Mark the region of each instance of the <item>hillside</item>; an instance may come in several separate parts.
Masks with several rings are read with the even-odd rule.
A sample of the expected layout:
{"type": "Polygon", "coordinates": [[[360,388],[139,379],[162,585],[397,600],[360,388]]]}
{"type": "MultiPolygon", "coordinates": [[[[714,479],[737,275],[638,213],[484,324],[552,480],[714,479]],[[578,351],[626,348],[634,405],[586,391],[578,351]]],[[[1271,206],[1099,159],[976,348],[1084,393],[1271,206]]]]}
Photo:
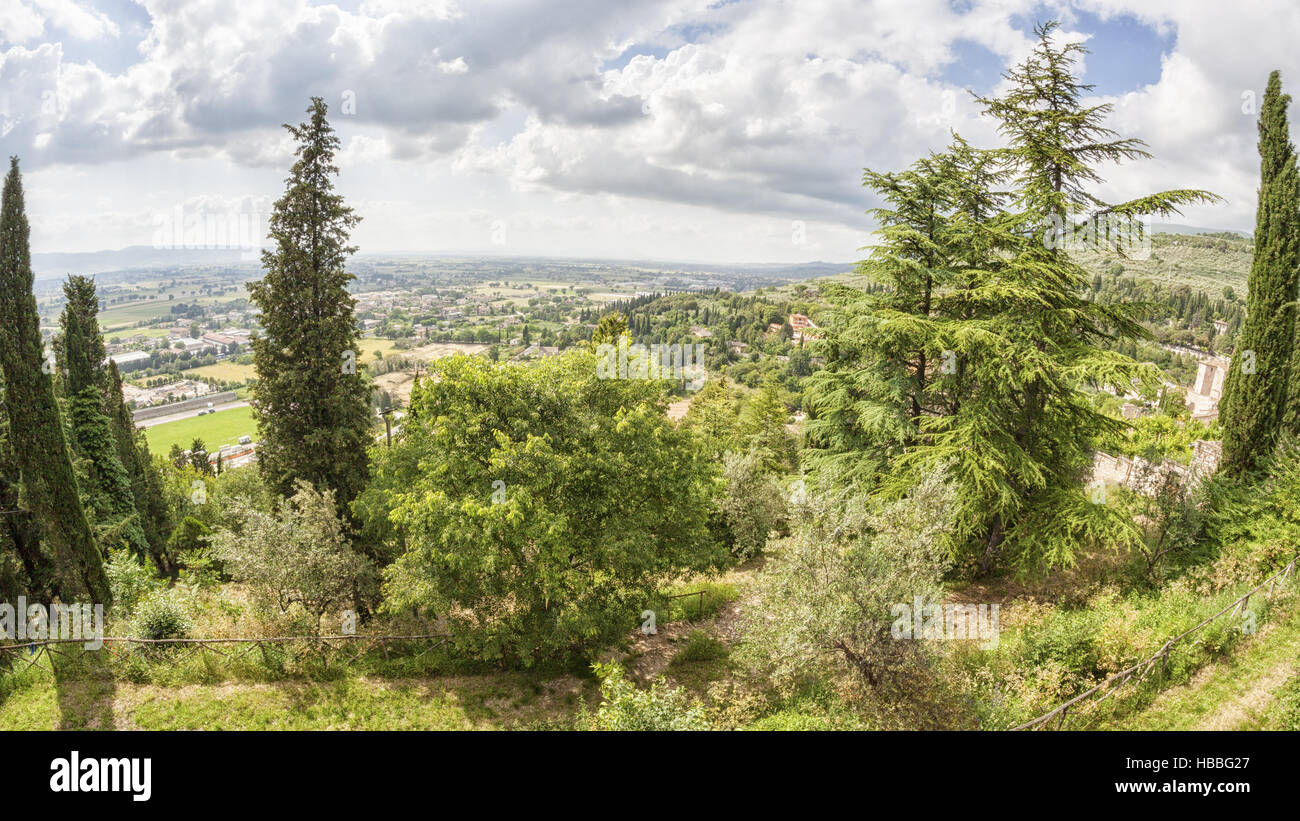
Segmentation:
{"type": "MultiPolygon", "coordinates": [[[[1189,234],[1158,232],[1153,237],[1149,256],[1141,259],[1121,257],[1112,253],[1072,251],[1072,256],[1091,273],[1127,277],[1171,285],[1185,285],[1217,298],[1221,296],[1225,287],[1231,287],[1238,297],[1244,299],[1253,251],[1252,240],[1229,232],[1189,234]]],[[[855,271],[769,289],[769,293],[788,299],[803,291],[799,286],[831,281],[854,285],[862,284],[866,280],[855,271]]]]}

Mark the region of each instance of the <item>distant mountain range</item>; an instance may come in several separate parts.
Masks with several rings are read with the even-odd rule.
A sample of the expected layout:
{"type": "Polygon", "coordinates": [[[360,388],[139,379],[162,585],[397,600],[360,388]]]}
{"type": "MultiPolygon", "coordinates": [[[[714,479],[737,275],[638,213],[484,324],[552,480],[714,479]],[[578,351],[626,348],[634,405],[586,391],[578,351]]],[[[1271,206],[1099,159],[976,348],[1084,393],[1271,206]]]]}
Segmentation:
{"type": "MultiPolygon", "coordinates": [[[[256,252],[250,253],[236,249],[161,249],[150,246],[130,246],[121,249],[71,253],[59,252],[32,254],[32,265],[37,280],[56,278],[70,274],[85,274],[180,267],[248,264],[256,267],[260,262],[256,252]]],[[[652,266],[659,270],[669,270],[725,273],[738,271],[788,276],[797,279],[829,276],[851,269],[854,262],[757,263],[715,264],[636,260],[588,259],[587,262],[607,262],[629,267],[652,266]]],[[[1250,234],[1229,229],[1216,229],[1182,225],[1156,223],[1156,232],[1179,235],[1228,232],[1248,238],[1250,234]]],[[[373,252],[359,255],[374,257],[394,256],[436,258],[462,257],[466,255],[453,253],[373,252]]]]}
{"type": "Polygon", "coordinates": [[[256,263],[256,259],[244,260],[242,251],[235,249],[160,249],[149,246],[130,246],[122,249],[75,253],[36,253],[32,255],[32,265],[36,280],[61,277],[68,274],[92,274],[113,271],[165,268],[184,266],[229,265],[245,262],[256,263]]]}

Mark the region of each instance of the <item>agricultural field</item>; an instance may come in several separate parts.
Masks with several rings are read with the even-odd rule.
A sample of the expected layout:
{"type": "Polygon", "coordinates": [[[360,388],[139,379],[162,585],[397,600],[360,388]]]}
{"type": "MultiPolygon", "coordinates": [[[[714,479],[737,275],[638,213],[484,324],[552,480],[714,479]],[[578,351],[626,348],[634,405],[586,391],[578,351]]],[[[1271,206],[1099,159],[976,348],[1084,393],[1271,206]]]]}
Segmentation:
{"type": "Polygon", "coordinates": [[[231,382],[245,382],[256,377],[256,372],[254,366],[250,364],[240,364],[227,361],[201,367],[183,372],[182,376],[189,378],[204,379],[213,379],[231,382]]]}
{"type": "Polygon", "coordinates": [[[169,301],[162,299],[149,299],[110,307],[108,311],[98,314],[98,321],[105,330],[123,330],[130,331],[136,323],[155,319],[167,316],[169,301]]]}
{"type": "Polygon", "coordinates": [[[1247,278],[1253,254],[1251,240],[1232,234],[1194,235],[1159,233],[1153,237],[1149,253],[1122,258],[1112,254],[1089,251],[1074,252],[1075,259],[1091,272],[1114,274],[1172,284],[1183,284],[1219,296],[1225,287],[1231,287],[1239,296],[1246,293],[1247,278]]]}
{"type": "Polygon", "coordinates": [[[258,434],[251,407],[243,406],[200,416],[196,412],[194,417],[145,428],[144,432],[151,451],[155,454],[166,454],[174,444],[186,449],[196,437],[202,439],[211,452],[224,445],[236,444],[240,436],[247,435],[256,439],[258,434]]]}
{"type": "Polygon", "coordinates": [[[357,341],[362,363],[375,358],[375,352],[386,356],[397,351],[395,340],[380,338],[368,337],[357,341]]]}
{"type": "Polygon", "coordinates": [[[165,338],[169,336],[169,329],[165,328],[126,328],[121,330],[105,334],[104,337],[106,342],[111,344],[122,340],[137,336],[141,336],[152,339],[157,338],[165,338]]]}

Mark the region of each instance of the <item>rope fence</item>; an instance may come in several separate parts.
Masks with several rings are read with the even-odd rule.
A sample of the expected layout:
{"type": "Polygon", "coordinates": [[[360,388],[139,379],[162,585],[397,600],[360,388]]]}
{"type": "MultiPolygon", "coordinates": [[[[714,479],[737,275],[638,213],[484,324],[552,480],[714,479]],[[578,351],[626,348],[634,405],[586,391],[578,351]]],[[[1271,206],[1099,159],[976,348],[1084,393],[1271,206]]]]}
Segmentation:
{"type": "MultiPolygon", "coordinates": [[[[396,635],[350,634],[322,636],[308,636],[150,639],[130,637],[105,637],[101,640],[105,649],[112,655],[114,645],[133,645],[158,648],[175,647],[190,647],[190,651],[170,661],[174,665],[179,664],[197,653],[212,652],[234,662],[256,650],[262,653],[264,661],[270,663],[266,648],[270,646],[300,643],[311,646],[321,652],[322,662],[328,667],[328,651],[340,651],[350,643],[365,642],[360,649],[349,658],[349,663],[377,648],[382,649],[387,660],[389,644],[400,641],[433,641],[430,645],[413,658],[418,659],[447,642],[452,636],[447,633],[396,635]],[[229,645],[226,651],[216,645],[229,645]]],[[[0,658],[7,656],[53,674],[53,670],[40,663],[42,655],[52,666],[54,657],[66,658],[63,645],[84,645],[88,640],[81,639],[47,639],[0,645],[0,658]]]]}
{"type": "Polygon", "coordinates": [[[1166,641],[1154,655],[1112,675],[1105,681],[1076,696],[1044,714],[1011,729],[1011,731],[1044,729],[1062,729],[1072,709],[1099,693],[1106,692],[1094,705],[1099,705],[1112,696],[1123,686],[1131,681],[1141,682],[1158,665],[1162,673],[1166,671],[1171,650],[1179,641],[1204,628],[1228,612],[1233,616],[1246,607],[1251,597],[1264,588],[1268,588],[1267,597],[1271,598],[1276,584],[1284,583],[1293,575],[1300,555],[1292,558],[1285,567],[1195,626],[1166,641]]]}
{"type": "MultiPolygon", "coordinates": [[[[328,667],[328,652],[339,652],[350,643],[364,642],[360,649],[346,660],[350,663],[376,648],[383,651],[386,661],[389,657],[389,646],[396,642],[429,641],[429,645],[411,660],[418,660],[433,650],[446,644],[453,635],[449,633],[429,633],[425,634],[348,634],[317,636],[170,638],[156,639],[129,637],[104,637],[99,640],[110,655],[114,655],[113,645],[121,645],[162,648],[171,647],[190,647],[190,651],[168,661],[173,665],[178,665],[197,653],[212,652],[232,662],[239,660],[254,651],[260,651],[267,665],[271,663],[266,650],[268,646],[302,643],[320,652],[321,661],[328,667]],[[219,646],[231,646],[224,650],[219,646]]],[[[54,657],[68,658],[62,646],[88,643],[86,638],[22,640],[11,644],[0,644],[0,659],[26,662],[28,668],[35,666],[53,675],[53,670],[40,662],[43,655],[52,667],[54,657]]],[[[703,617],[705,589],[663,597],[670,600],[697,596],[697,617],[703,617]]]]}

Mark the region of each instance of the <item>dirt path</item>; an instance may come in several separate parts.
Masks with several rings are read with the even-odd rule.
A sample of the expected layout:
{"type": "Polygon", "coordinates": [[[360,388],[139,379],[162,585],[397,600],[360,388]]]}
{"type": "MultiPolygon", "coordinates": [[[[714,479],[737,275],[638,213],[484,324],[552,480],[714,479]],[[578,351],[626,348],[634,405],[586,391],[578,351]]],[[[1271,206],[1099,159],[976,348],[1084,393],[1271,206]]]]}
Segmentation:
{"type": "Polygon", "coordinates": [[[1300,669],[1297,648],[1300,643],[1300,608],[1272,623],[1268,623],[1227,656],[1199,670],[1187,684],[1172,687],[1159,694],[1146,709],[1121,722],[1117,729],[1150,730],[1217,730],[1256,729],[1265,718],[1274,701],[1274,693],[1300,669]]]}
{"type": "Polygon", "coordinates": [[[1246,691],[1231,699],[1223,702],[1195,725],[1194,730],[1225,730],[1252,729],[1264,717],[1274,700],[1274,692],[1296,673],[1295,663],[1288,660],[1274,666],[1252,684],[1246,691]]]}

